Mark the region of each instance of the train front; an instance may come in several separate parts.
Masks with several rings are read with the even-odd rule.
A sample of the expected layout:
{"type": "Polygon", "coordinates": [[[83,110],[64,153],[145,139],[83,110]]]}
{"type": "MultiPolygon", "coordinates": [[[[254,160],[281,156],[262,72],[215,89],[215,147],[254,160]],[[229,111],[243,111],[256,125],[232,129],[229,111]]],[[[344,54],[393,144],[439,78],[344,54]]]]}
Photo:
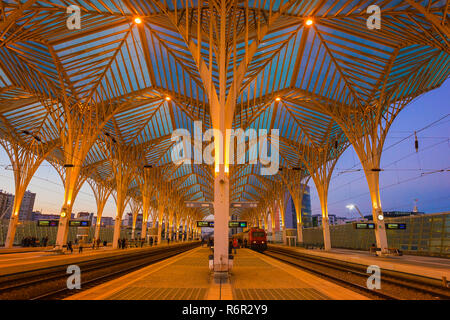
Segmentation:
{"type": "Polygon", "coordinates": [[[262,252],[267,249],[267,237],[266,232],[262,229],[255,229],[257,228],[250,230],[249,235],[250,248],[257,251],[262,252]]]}

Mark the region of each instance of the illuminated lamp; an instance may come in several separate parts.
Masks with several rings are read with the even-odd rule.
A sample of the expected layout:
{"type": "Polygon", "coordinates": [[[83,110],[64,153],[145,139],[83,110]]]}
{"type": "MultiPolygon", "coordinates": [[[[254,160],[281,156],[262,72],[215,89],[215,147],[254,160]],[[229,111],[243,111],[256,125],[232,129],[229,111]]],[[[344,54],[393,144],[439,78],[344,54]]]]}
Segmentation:
{"type": "Polygon", "coordinates": [[[308,18],[305,23],[308,27],[309,26],[313,25],[314,21],[313,20],[309,18],[309,20],[308,18]]]}

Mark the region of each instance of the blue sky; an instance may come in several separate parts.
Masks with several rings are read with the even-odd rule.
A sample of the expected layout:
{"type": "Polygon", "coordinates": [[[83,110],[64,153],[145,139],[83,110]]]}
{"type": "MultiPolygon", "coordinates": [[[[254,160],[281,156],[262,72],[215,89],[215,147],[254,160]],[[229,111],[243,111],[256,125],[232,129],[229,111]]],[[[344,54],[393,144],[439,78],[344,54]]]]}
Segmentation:
{"type": "MultiPolygon", "coordinates": [[[[393,123],[387,138],[381,160],[381,168],[386,170],[380,173],[381,201],[384,210],[413,210],[414,199],[418,199],[418,210],[429,213],[450,210],[450,171],[431,173],[430,172],[443,169],[450,170],[450,80],[447,80],[441,87],[421,96],[404,109],[393,123]],[[414,152],[414,136],[404,138],[434,122],[437,123],[418,133],[419,153],[414,152]]],[[[349,217],[357,217],[357,211],[350,212],[345,206],[350,203],[356,204],[364,214],[370,214],[371,210],[367,184],[363,172],[354,170],[361,169],[358,158],[352,147],[349,147],[338,161],[330,184],[328,204],[329,213],[349,217]]],[[[35,205],[35,210],[41,210],[45,213],[58,213],[62,204],[64,192],[61,180],[53,167],[44,161],[31,181],[28,189],[37,193],[35,205]]],[[[0,189],[14,193],[13,171],[5,168],[10,163],[5,151],[0,147],[0,189]]],[[[85,211],[96,212],[95,199],[87,182],[82,188],[74,204],[74,212],[85,211]]],[[[320,214],[320,203],[314,185],[311,180],[311,197],[313,214],[320,214]]],[[[104,211],[105,216],[115,216],[115,201],[110,197],[104,211]]]]}

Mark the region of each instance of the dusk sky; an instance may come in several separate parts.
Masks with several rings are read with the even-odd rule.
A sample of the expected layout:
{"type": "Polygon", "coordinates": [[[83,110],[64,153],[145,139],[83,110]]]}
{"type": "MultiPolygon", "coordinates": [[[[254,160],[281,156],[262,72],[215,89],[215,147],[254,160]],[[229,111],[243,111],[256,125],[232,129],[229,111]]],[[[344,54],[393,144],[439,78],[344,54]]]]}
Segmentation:
{"type": "MultiPolygon", "coordinates": [[[[414,199],[418,199],[418,210],[428,213],[448,211],[450,207],[450,135],[450,79],[439,88],[423,95],[407,106],[399,115],[392,125],[385,144],[381,162],[380,182],[382,206],[384,211],[398,210],[411,211],[414,205],[414,199]],[[418,131],[419,153],[414,152],[414,131],[418,131]],[[419,130],[435,122],[428,129],[419,130]],[[435,172],[443,168],[445,172],[435,172]]],[[[351,145],[344,153],[337,163],[330,185],[328,202],[329,214],[347,217],[358,217],[357,212],[347,210],[346,205],[352,203],[357,205],[364,214],[371,214],[370,202],[367,184],[362,170],[358,158],[351,145]]],[[[34,209],[49,214],[59,213],[64,195],[63,185],[59,176],[51,165],[45,161],[37,171],[28,188],[37,194],[34,209]]],[[[0,189],[14,194],[14,181],[9,159],[4,150],[0,148],[0,189]]],[[[82,188],[74,204],[73,212],[85,211],[96,212],[95,198],[87,182],[82,188]]],[[[320,214],[320,203],[313,182],[310,180],[312,208],[313,214],[320,214]]],[[[105,216],[115,216],[115,200],[110,196],[104,212],[105,216]]]]}

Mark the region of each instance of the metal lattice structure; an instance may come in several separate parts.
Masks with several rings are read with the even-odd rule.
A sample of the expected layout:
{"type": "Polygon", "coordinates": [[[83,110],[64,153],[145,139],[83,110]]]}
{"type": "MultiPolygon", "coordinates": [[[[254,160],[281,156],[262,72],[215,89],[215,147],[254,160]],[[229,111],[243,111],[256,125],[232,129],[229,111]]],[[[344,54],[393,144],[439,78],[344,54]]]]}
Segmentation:
{"type": "MultiPolygon", "coordinates": [[[[323,215],[327,217],[326,202],[328,185],[335,162],[350,143],[355,147],[367,176],[375,211],[380,211],[377,170],[384,140],[391,123],[406,104],[419,95],[440,86],[450,75],[449,1],[416,0],[364,1],[310,0],[228,1],[87,0],[7,1],[1,2],[0,29],[0,135],[3,145],[11,145],[18,150],[11,160],[19,164],[14,169],[30,178],[37,167],[20,165],[19,152],[41,163],[44,158],[61,170],[65,188],[64,210],[69,212],[81,184],[87,179],[96,191],[100,211],[105,195],[115,191],[119,220],[129,197],[142,200],[145,222],[152,206],[159,221],[169,212],[186,211],[185,219],[192,221],[212,213],[211,209],[181,210],[184,201],[214,201],[215,167],[206,165],[173,165],[171,155],[173,145],[170,134],[177,129],[192,129],[195,121],[202,121],[202,129],[279,129],[280,166],[284,168],[300,168],[314,180],[323,204],[323,215]],[[81,30],[69,30],[67,8],[72,4],[81,9],[81,30]],[[369,29],[367,7],[374,4],[381,8],[381,29],[369,29]]],[[[273,186],[283,180],[281,175],[262,177],[258,175],[261,164],[230,166],[229,201],[262,201],[274,193],[273,186]]],[[[238,214],[251,217],[255,210],[238,210],[238,214]]]]}

